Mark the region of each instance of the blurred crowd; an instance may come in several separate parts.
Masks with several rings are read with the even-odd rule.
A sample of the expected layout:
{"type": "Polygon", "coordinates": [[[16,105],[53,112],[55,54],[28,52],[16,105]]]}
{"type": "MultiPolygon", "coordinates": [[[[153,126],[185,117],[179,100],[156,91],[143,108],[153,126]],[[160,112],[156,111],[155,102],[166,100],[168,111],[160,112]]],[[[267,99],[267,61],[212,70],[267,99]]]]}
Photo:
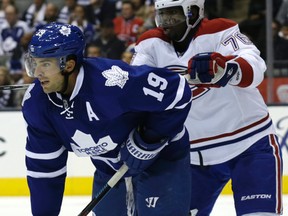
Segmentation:
{"type": "MultiPolygon", "coordinates": [[[[247,14],[243,14],[242,19],[240,17],[239,25],[241,32],[250,38],[250,39],[258,48],[261,52],[261,57],[265,59],[267,58],[266,50],[266,19],[267,15],[266,10],[266,0],[249,0],[247,6],[247,14]]],[[[288,0],[272,0],[272,23],[271,30],[273,35],[274,49],[274,56],[275,60],[288,60],[288,52],[283,51],[288,49],[288,0]]],[[[217,7],[217,0],[206,0],[206,12],[208,12],[207,16],[211,19],[213,18],[224,17],[215,10],[217,7]]],[[[235,8],[235,4],[236,0],[222,0],[222,2],[226,7],[222,12],[227,10],[234,11],[239,10],[239,8],[235,8]]]]}
{"type": "MultiPolygon", "coordinates": [[[[31,4],[26,8],[20,11],[15,0],[0,0],[0,85],[20,84],[32,82],[34,80],[26,75],[23,62],[23,58],[33,32],[46,23],[53,22],[69,23],[78,26],[83,32],[85,36],[87,45],[85,52],[85,56],[90,57],[103,57],[122,60],[128,63],[131,61],[134,51],[134,46],[137,39],[143,32],[155,27],[154,16],[154,0],[60,0],[62,4],[58,4],[48,0],[31,0],[31,4]]],[[[266,26],[265,22],[266,4],[266,0],[250,0],[248,7],[248,14],[242,17],[246,17],[239,24],[241,31],[249,37],[261,51],[261,55],[265,60],[266,56],[266,26]]],[[[288,60],[288,20],[288,0],[273,0],[273,23],[272,27],[274,40],[274,54],[275,60],[288,60]]],[[[23,95],[23,90],[14,91],[6,90],[0,92],[0,109],[13,107],[20,108],[23,95]]],[[[224,16],[217,9],[217,0],[205,0],[206,16],[211,19],[224,16]]],[[[234,10],[236,0],[222,0],[223,5],[225,10],[234,10]]]]}
{"type": "MultiPolygon", "coordinates": [[[[138,36],[143,32],[154,27],[154,4],[153,0],[72,0],[62,0],[62,4],[57,4],[47,0],[31,0],[31,4],[21,12],[17,6],[17,1],[11,0],[1,0],[0,9],[0,85],[23,84],[30,83],[34,80],[26,75],[23,60],[25,54],[30,40],[34,32],[39,28],[47,23],[52,22],[69,23],[78,26],[83,32],[85,36],[87,45],[85,52],[85,56],[90,57],[104,57],[122,60],[129,63],[132,58],[134,50],[134,45],[138,36]],[[59,9],[58,5],[62,5],[59,9]]],[[[0,109],[9,108],[20,108],[24,90],[5,90],[0,92],[0,109]]]]}

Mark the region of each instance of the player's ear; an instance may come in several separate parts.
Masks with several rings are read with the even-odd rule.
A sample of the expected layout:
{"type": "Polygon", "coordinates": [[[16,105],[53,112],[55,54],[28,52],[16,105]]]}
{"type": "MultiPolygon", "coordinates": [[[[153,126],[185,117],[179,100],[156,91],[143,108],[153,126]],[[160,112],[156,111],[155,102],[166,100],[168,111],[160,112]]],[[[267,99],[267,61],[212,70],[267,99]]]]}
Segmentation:
{"type": "Polygon", "coordinates": [[[76,65],[76,61],[73,59],[69,59],[71,60],[67,60],[66,63],[65,67],[65,71],[72,72],[74,69],[76,65]]]}

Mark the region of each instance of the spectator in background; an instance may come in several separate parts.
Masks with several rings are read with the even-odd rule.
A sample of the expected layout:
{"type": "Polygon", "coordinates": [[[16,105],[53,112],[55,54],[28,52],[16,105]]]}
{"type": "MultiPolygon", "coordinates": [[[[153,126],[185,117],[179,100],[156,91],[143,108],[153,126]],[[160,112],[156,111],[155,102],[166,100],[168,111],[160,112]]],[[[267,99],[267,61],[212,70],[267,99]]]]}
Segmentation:
{"type": "Polygon", "coordinates": [[[282,0],[282,3],[276,15],[276,20],[280,22],[281,24],[288,23],[288,0],[284,0],[283,2],[282,0]]]}
{"type": "Polygon", "coordinates": [[[133,56],[133,53],[129,51],[124,51],[121,56],[121,60],[129,64],[130,64],[131,61],[133,56]]]}
{"type": "MultiPolygon", "coordinates": [[[[14,91],[13,103],[14,107],[19,108],[21,108],[22,104],[22,100],[24,95],[26,91],[26,89],[19,89],[16,91],[14,91]]],[[[25,84],[29,84],[33,82],[34,80],[34,78],[28,76],[28,75],[25,70],[24,68],[22,71],[22,78],[15,84],[20,84],[18,85],[25,84]]]]}
{"type": "Polygon", "coordinates": [[[59,9],[56,4],[49,2],[46,7],[43,23],[40,24],[45,24],[57,21],[59,13],[59,9]]]}
{"type": "Polygon", "coordinates": [[[6,19],[5,16],[5,8],[9,5],[15,5],[15,4],[14,0],[2,0],[0,3],[1,4],[0,7],[0,26],[2,26],[6,19]]]}
{"type": "Polygon", "coordinates": [[[287,53],[288,47],[288,21],[281,26],[281,27],[277,35],[278,36],[276,40],[277,40],[277,44],[276,42],[274,49],[275,47],[275,52],[274,54],[275,60],[288,60],[288,51],[287,53]]]}
{"type": "Polygon", "coordinates": [[[138,34],[139,27],[143,25],[144,21],[143,19],[135,16],[135,10],[134,5],[131,1],[123,0],[122,4],[121,15],[118,16],[113,19],[115,32],[118,38],[119,39],[124,42],[126,46],[128,46],[133,43],[135,43],[137,38],[138,34]]]}
{"type": "Polygon", "coordinates": [[[24,34],[21,39],[20,42],[23,53],[26,53],[28,48],[28,45],[32,37],[33,33],[32,31],[32,33],[24,34]]]}
{"type": "MultiPolygon", "coordinates": [[[[59,10],[57,6],[56,5],[56,4],[50,2],[48,3],[47,3],[44,16],[44,20],[38,23],[38,25],[34,28],[36,29],[40,28],[44,25],[48,23],[55,22],[56,22],[58,18],[59,10]]],[[[30,37],[31,38],[32,38],[33,32],[31,32],[30,37]]]]}
{"type": "Polygon", "coordinates": [[[148,30],[156,27],[155,20],[155,8],[153,3],[152,5],[146,6],[149,8],[149,12],[148,17],[146,17],[142,26],[139,26],[138,32],[138,36],[137,37],[143,33],[148,30]]]}
{"type": "Polygon", "coordinates": [[[101,24],[100,33],[100,37],[94,41],[95,45],[96,45],[101,48],[102,54],[102,56],[107,58],[114,59],[121,59],[121,54],[125,51],[126,47],[123,41],[119,40],[116,35],[114,29],[114,24],[112,20],[104,20],[101,24]]]}
{"type": "Polygon", "coordinates": [[[102,57],[101,50],[101,48],[95,44],[93,43],[91,43],[87,45],[86,50],[85,56],[88,57],[102,57]]]}
{"type": "Polygon", "coordinates": [[[35,28],[38,24],[44,20],[44,18],[46,7],[46,1],[44,0],[33,0],[33,4],[30,5],[24,12],[22,16],[22,20],[26,22],[30,28],[35,28]]]}
{"type": "MultiPolygon", "coordinates": [[[[253,19],[257,18],[259,16],[265,16],[266,12],[266,1],[264,0],[250,0],[248,11],[248,16],[252,18],[253,19]]],[[[273,0],[272,2],[273,6],[272,17],[276,17],[276,16],[283,1],[284,0],[273,0]]]]}
{"type": "Polygon", "coordinates": [[[134,4],[135,16],[142,18],[144,20],[146,20],[150,15],[150,6],[151,5],[147,4],[146,0],[132,0],[130,1],[134,4]]]}
{"type": "MultiPolygon", "coordinates": [[[[13,91],[11,90],[2,90],[4,91],[0,91],[0,109],[13,107],[14,106],[13,101],[13,91]]],[[[9,85],[13,84],[13,82],[10,76],[8,68],[4,66],[0,66],[0,85],[9,85]]]]}
{"type": "MultiPolygon", "coordinates": [[[[282,25],[281,26],[279,22],[277,28],[279,28],[274,37],[274,63],[274,75],[277,76],[287,76],[288,64],[288,51],[287,53],[288,47],[288,22],[287,22],[282,25]]],[[[278,22],[274,22],[274,25],[278,24],[276,23],[278,22]]]]}
{"type": "MultiPolygon", "coordinates": [[[[120,15],[121,13],[122,4],[123,0],[109,0],[112,1],[115,3],[116,13],[116,15],[120,15]]],[[[154,0],[147,0],[143,1],[141,0],[141,4],[150,5],[154,5],[154,0]]],[[[135,9],[136,10],[139,10],[137,9],[136,9],[137,7],[138,6],[134,4],[136,3],[137,4],[137,2],[135,2],[139,0],[136,0],[134,3],[134,0],[129,0],[132,1],[135,6],[135,9]]],[[[137,11],[135,12],[138,13],[137,11]]]]}
{"type": "Polygon", "coordinates": [[[265,0],[253,0],[249,2],[248,10],[248,14],[247,19],[246,19],[239,23],[240,30],[246,35],[247,35],[252,42],[256,44],[261,53],[261,57],[266,57],[266,55],[262,55],[265,53],[265,44],[262,44],[262,41],[265,41],[263,33],[265,26],[265,21],[266,7],[265,0]],[[261,42],[261,46],[257,42],[258,38],[261,42]]]}
{"type": "Polygon", "coordinates": [[[13,80],[16,82],[21,78],[22,74],[22,56],[23,54],[21,44],[20,42],[22,37],[26,34],[30,34],[31,30],[28,26],[26,22],[19,20],[18,14],[18,10],[15,5],[10,5],[5,8],[5,12],[6,22],[2,26],[0,35],[2,43],[1,46],[3,50],[4,54],[10,56],[6,66],[10,69],[10,74],[13,80]]]}
{"type": "Polygon", "coordinates": [[[115,0],[115,4],[116,16],[117,16],[121,15],[122,3],[123,0],[115,0]]]}
{"type": "Polygon", "coordinates": [[[77,4],[84,6],[86,6],[90,4],[92,3],[90,2],[94,0],[77,0],[77,4]]]}
{"type": "Polygon", "coordinates": [[[65,0],[65,4],[60,10],[59,14],[58,19],[57,21],[61,23],[70,23],[72,14],[74,9],[75,8],[77,4],[77,0],[65,0]]]}
{"type": "MultiPolygon", "coordinates": [[[[38,23],[33,30],[40,28],[44,25],[48,23],[57,21],[59,12],[59,9],[56,4],[49,2],[46,5],[44,16],[44,18],[43,20],[38,22],[38,23]]],[[[32,37],[34,31],[29,32],[31,33],[25,34],[24,34],[20,41],[21,46],[24,53],[27,51],[27,47],[32,37]]]]}
{"type": "Polygon", "coordinates": [[[217,1],[215,0],[205,0],[205,17],[207,17],[209,19],[219,18],[220,17],[219,13],[219,9],[217,5],[217,1]]]}
{"type": "MultiPolygon", "coordinates": [[[[8,5],[12,4],[10,5],[15,5],[15,2],[12,0],[2,0],[0,3],[0,27],[2,27],[6,21],[5,14],[5,9],[8,5]]],[[[0,65],[5,65],[7,61],[8,56],[5,55],[1,47],[0,48],[0,65]]],[[[0,45],[2,42],[0,37],[0,39],[0,45]]]]}
{"type": "MultiPolygon", "coordinates": [[[[251,0],[249,4],[248,13],[248,18],[239,23],[239,27],[242,33],[243,33],[248,36],[251,41],[257,46],[261,53],[261,57],[265,59],[266,59],[266,1],[264,0],[251,0]]],[[[281,4],[282,0],[273,0],[273,15],[272,13],[273,19],[274,19],[278,11],[281,4]]]]}
{"type": "Polygon", "coordinates": [[[90,22],[94,24],[95,29],[98,33],[100,30],[100,24],[105,20],[110,19],[114,19],[116,15],[116,13],[115,2],[113,2],[105,0],[91,0],[89,5],[85,8],[87,16],[87,18],[90,22]]]}
{"type": "Polygon", "coordinates": [[[87,20],[85,13],[84,6],[78,5],[77,4],[74,8],[71,18],[70,24],[74,25],[81,29],[81,30],[84,34],[87,45],[88,44],[92,42],[94,38],[95,37],[97,38],[99,36],[95,36],[95,34],[95,30],[93,24],[87,20]]]}

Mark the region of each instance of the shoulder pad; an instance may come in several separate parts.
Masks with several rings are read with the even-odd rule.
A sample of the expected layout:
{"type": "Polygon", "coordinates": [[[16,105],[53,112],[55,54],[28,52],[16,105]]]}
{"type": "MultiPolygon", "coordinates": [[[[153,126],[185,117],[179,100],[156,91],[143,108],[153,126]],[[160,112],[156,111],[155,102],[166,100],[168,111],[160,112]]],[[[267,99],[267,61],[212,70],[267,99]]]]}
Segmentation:
{"type": "Polygon", "coordinates": [[[210,20],[206,19],[203,19],[199,28],[195,36],[196,37],[201,35],[217,33],[218,32],[225,30],[234,26],[238,24],[237,23],[231,20],[223,18],[219,18],[210,20]]]}
{"type": "Polygon", "coordinates": [[[137,46],[140,42],[141,42],[147,39],[152,38],[158,38],[164,41],[168,42],[169,40],[165,34],[164,35],[163,29],[159,28],[155,28],[151,29],[143,33],[138,39],[136,43],[137,46]]]}

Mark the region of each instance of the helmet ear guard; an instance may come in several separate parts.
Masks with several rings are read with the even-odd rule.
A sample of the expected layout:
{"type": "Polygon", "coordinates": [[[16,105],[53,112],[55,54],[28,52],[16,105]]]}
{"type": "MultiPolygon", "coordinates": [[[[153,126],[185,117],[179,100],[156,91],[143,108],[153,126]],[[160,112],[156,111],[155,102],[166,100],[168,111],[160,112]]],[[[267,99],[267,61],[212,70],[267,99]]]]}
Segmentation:
{"type": "Polygon", "coordinates": [[[188,11],[187,16],[190,20],[193,16],[193,14],[191,8],[193,6],[191,6],[187,8],[187,13],[188,11]]]}
{"type": "Polygon", "coordinates": [[[196,6],[191,6],[189,9],[190,12],[189,13],[188,19],[189,25],[190,25],[194,28],[201,20],[203,18],[200,18],[199,11],[198,7],[196,6]]]}

